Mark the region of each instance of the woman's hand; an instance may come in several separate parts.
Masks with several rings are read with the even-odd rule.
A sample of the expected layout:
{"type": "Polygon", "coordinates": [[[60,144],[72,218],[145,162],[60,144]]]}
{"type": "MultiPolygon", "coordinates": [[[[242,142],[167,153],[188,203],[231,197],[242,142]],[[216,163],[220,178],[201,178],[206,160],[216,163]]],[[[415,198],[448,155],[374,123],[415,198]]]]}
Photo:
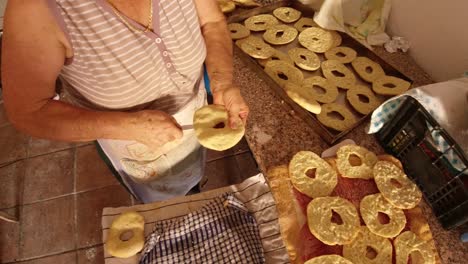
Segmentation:
{"type": "Polygon", "coordinates": [[[134,117],[130,122],[126,128],[130,129],[127,132],[131,134],[131,139],[132,139],[146,145],[151,149],[156,149],[171,141],[182,138],[183,134],[181,127],[173,117],[161,111],[151,110],[143,110],[145,111],[134,112],[134,117]]]}
{"type": "Polygon", "coordinates": [[[245,127],[249,111],[249,109],[242,96],[238,87],[233,85],[229,85],[222,88],[218,88],[213,92],[213,96],[214,104],[220,105],[224,105],[229,115],[229,126],[234,129],[243,124],[245,127]]]}

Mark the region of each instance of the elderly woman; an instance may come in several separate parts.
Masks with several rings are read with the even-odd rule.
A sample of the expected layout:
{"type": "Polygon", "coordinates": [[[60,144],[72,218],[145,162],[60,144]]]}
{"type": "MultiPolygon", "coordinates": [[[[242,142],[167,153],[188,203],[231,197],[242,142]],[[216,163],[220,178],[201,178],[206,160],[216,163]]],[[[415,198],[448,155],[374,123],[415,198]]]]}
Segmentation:
{"type": "Polygon", "coordinates": [[[204,105],[206,101],[202,64],[206,65],[215,104],[224,105],[229,114],[229,126],[234,127],[245,124],[248,113],[248,109],[237,87],[232,83],[232,46],[224,17],[214,0],[9,0],[5,16],[2,67],[5,106],[9,118],[18,130],[37,137],[63,141],[84,141],[97,140],[99,148],[130,191],[144,202],[161,200],[186,193],[199,182],[203,174],[204,152],[191,129],[182,129],[187,125],[191,125],[194,111],[204,105]],[[56,81],[58,77],[63,88],[58,101],[56,94],[56,81]]]}

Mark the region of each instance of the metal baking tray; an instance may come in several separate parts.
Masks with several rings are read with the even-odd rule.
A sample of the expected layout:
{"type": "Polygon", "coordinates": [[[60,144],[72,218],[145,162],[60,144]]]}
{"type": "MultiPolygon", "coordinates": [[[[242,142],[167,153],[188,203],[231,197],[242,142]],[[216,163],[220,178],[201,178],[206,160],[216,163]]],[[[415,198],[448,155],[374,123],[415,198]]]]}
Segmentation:
{"type": "MultiPolygon", "coordinates": [[[[234,44],[234,53],[240,57],[259,77],[266,82],[277,95],[283,100],[288,103],[299,117],[311,127],[329,144],[333,144],[363,122],[364,122],[369,115],[363,115],[355,111],[351,105],[346,101],[346,90],[339,89],[340,93],[336,101],[338,103],[346,105],[349,110],[357,117],[358,121],[346,131],[339,132],[327,127],[320,123],[314,114],[304,109],[290,99],[284,90],[266,74],[262,67],[255,59],[251,57],[234,44]]],[[[244,20],[252,16],[269,13],[271,14],[274,9],[284,6],[289,6],[302,12],[302,17],[313,17],[315,11],[297,1],[292,1],[286,0],[248,10],[237,10],[227,18],[228,23],[239,23],[243,24],[244,20]]],[[[365,56],[381,65],[387,75],[398,77],[413,83],[411,79],[398,71],[379,57],[372,51],[347,34],[336,31],[342,36],[342,44],[339,46],[346,46],[355,50],[359,56],[365,56]]],[[[288,45],[272,46],[286,53],[290,49],[296,47],[303,47],[298,43],[297,39],[288,45]]],[[[345,64],[355,75],[358,83],[371,88],[371,84],[363,81],[349,64],[345,64]]],[[[313,76],[322,76],[321,69],[311,72],[300,69],[303,73],[305,78],[313,76]]],[[[251,32],[251,34],[258,37],[262,37],[263,32],[251,32]]],[[[392,96],[383,96],[377,95],[382,102],[392,96]]],[[[326,60],[323,54],[317,54],[322,61],[326,60]]],[[[293,25],[293,23],[287,25],[293,25]]]]}

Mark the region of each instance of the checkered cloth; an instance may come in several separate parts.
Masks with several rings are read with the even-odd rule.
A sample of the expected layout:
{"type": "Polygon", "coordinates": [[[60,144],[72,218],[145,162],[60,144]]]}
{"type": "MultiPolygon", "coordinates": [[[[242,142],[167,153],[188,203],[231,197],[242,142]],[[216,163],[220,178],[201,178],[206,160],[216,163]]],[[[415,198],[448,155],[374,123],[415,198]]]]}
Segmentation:
{"type": "MultiPolygon", "coordinates": [[[[279,217],[276,206],[275,200],[268,184],[262,173],[247,179],[241,183],[220,188],[192,195],[177,197],[169,200],[147,204],[140,204],[129,207],[104,208],[102,214],[102,240],[104,244],[107,241],[111,224],[122,212],[133,211],[140,213],[144,217],[145,223],[145,237],[147,241],[149,237],[153,232],[156,223],[177,219],[183,219],[183,217],[200,210],[217,198],[227,193],[231,193],[237,200],[231,200],[230,205],[235,201],[240,201],[250,214],[255,218],[258,228],[266,264],[283,264],[290,263],[288,253],[282,239],[282,231],[280,230],[279,217]]],[[[106,264],[137,264],[141,258],[141,252],[129,258],[117,258],[110,255],[104,245],[104,258],[106,264]]],[[[242,261],[238,263],[246,263],[242,261]]]]}
{"type": "Polygon", "coordinates": [[[248,211],[244,204],[231,194],[227,193],[215,199],[199,210],[178,218],[157,222],[152,233],[147,239],[146,244],[140,259],[140,264],[173,263],[265,263],[262,245],[256,220],[248,211]]]}
{"type": "MultiPolygon", "coordinates": [[[[383,127],[386,122],[391,120],[394,117],[401,105],[405,100],[408,95],[418,100],[429,113],[437,120],[440,118],[445,118],[436,110],[443,108],[439,100],[434,100],[434,98],[419,89],[410,89],[407,93],[390,99],[385,102],[372,113],[370,124],[368,131],[369,135],[378,132],[383,127]]],[[[432,143],[439,152],[444,153],[444,156],[453,167],[459,171],[462,171],[466,169],[458,155],[454,152],[441,134],[438,129],[434,129],[429,123],[427,123],[432,139],[432,143]]]]}

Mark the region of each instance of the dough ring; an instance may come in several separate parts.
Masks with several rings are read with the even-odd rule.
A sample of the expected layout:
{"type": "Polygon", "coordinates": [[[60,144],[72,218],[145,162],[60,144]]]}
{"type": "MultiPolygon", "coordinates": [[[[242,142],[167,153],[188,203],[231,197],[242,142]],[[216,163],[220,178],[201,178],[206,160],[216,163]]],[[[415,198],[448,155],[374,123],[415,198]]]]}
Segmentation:
{"type": "Polygon", "coordinates": [[[297,21],[301,16],[301,12],[293,8],[289,7],[279,7],[273,11],[273,15],[280,20],[285,23],[291,23],[297,21]]]}
{"type": "Polygon", "coordinates": [[[315,257],[305,262],[304,264],[353,264],[352,262],[346,259],[341,256],[337,255],[323,255],[321,256],[315,257]]]}
{"type": "Polygon", "coordinates": [[[349,89],[354,86],[356,82],[356,78],[352,71],[343,64],[338,61],[334,60],[327,60],[323,61],[321,66],[324,77],[325,77],[332,82],[337,86],[344,89],[349,89]]]}
{"type": "Polygon", "coordinates": [[[342,245],[351,243],[358,233],[360,225],[360,221],[358,213],[353,204],[347,200],[340,197],[319,197],[314,199],[307,205],[307,220],[310,231],[319,240],[328,245],[342,245]],[[333,213],[338,214],[341,219],[340,224],[334,222],[332,218],[333,213]]]}
{"type": "Polygon", "coordinates": [[[289,56],[295,63],[299,68],[309,71],[314,71],[320,68],[321,62],[318,56],[313,52],[309,50],[302,48],[293,48],[288,51],[289,56]]]}
{"type": "Polygon", "coordinates": [[[252,37],[254,36],[249,36],[249,37],[241,39],[236,40],[235,43],[238,47],[242,49],[242,44],[246,42],[247,39],[252,37]]]}
{"type": "Polygon", "coordinates": [[[236,145],[241,140],[244,135],[245,127],[242,125],[235,129],[230,128],[228,121],[228,112],[226,111],[224,106],[216,105],[207,105],[197,110],[194,114],[193,122],[195,133],[200,144],[209,149],[220,151],[228,149],[236,145]]]}
{"type": "Polygon", "coordinates": [[[287,83],[292,83],[296,84],[301,85],[303,80],[303,73],[292,65],[286,62],[274,60],[267,63],[265,67],[265,72],[280,86],[284,88],[287,83]]]}
{"type": "Polygon", "coordinates": [[[317,25],[312,18],[302,17],[294,24],[294,27],[300,32],[304,31],[305,29],[317,26],[317,25]]]}
{"type": "Polygon", "coordinates": [[[358,53],[354,50],[348,47],[340,46],[341,47],[336,47],[329,50],[324,54],[327,60],[335,60],[340,62],[341,63],[349,63],[353,61],[356,57],[358,53]]]}
{"type": "Polygon", "coordinates": [[[373,168],[378,159],[374,153],[363,147],[355,145],[346,145],[339,148],[337,152],[337,161],[336,159],[337,168],[342,177],[350,178],[371,179],[373,178],[373,168]],[[353,164],[353,158],[355,158],[358,164],[353,164]]]}
{"type": "Polygon", "coordinates": [[[374,81],[372,85],[372,89],[373,89],[375,93],[383,95],[398,95],[403,93],[409,89],[411,85],[410,83],[402,79],[396,77],[390,76],[382,76],[374,81]]]}
{"type": "Polygon", "coordinates": [[[250,34],[250,30],[249,30],[244,26],[242,24],[236,23],[232,23],[227,25],[231,35],[231,39],[235,40],[240,39],[242,39],[248,37],[250,34]]]}
{"type": "Polygon", "coordinates": [[[270,27],[279,23],[279,22],[274,16],[267,14],[260,14],[262,15],[258,15],[247,18],[244,23],[246,27],[252,31],[264,31],[270,27]]]}
{"type": "Polygon", "coordinates": [[[359,85],[355,85],[353,88],[348,90],[346,96],[348,100],[355,110],[362,114],[366,115],[375,110],[381,103],[381,102],[372,91],[371,89],[365,86],[359,85]],[[365,98],[366,102],[361,100],[360,97],[361,96],[365,98]]]}
{"type": "Polygon", "coordinates": [[[127,258],[135,255],[143,249],[145,241],[144,232],[144,219],[142,215],[136,212],[129,211],[131,212],[125,212],[123,213],[113,220],[110,227],[106,243],[105,242],[106,251],[111,255],[115,257],[122,258],[127,258]],[[132,236],[127,240],[123,240],[125,235],[129,234],[132,236]]]}
{"type": "Polygon", "coordinates": [[[265,33],[263,35],[264,40],[269,43],[275,45],[282,45],[287,44],[293,41],[294,41],[298,34],[298,32],[295,28],[285,25],[274,25],[267,29],[265,33]]]}
{"type": "Polygon", "coordinates": [[[411,255],[412,263],[436,264],[436,259],[434,250],[430,243],[421,239],[414,233],[410,231],[406,231],[399,235],[394,241],[395,250],[396,254],[396,264],[406,264],[411,255]],[[414,252],[418,252],[417,256],[417,260],[414,259],[414,252]]]}
{"type": "Polygon", "coordinates": [[[257,37],[253,36],[251,36],[245,39],[239,40],[238,41],[242,50],[249,55],[254,58],[261,59],[266,59],[270,57],[275,53],[275,49],[266,43],[261,39],[257,37]]]}
{"type": "Polygon", "coordinates": [[[331,194],[337,184],[338,180],[336,171],[324,160],[314,153],[309,151],[300,151],[294,155],[289,164],[289,171],[292,184],[298,191],[312,198],[327,196],[331,194]],[[311,173],[314,173],[314,178],[307,176],[311,173]]]}
{"type": "Polygon", "coordinates": [[[342,42],[342,38],[340,34],[337,31],[331,30],[328,31],[331,33],[333,41],[333,45],[332,46],[333,48],[336,47],[340,46],[342,42]]]}
{"type": "Polygon", "coordinates": [[[351,244],[345,245],[343,247],[343,256],[347,259],[351,260],[353,263],[370,264],[392,264],[392,254],[393,248],[391,242],[387,238],[381,237],[370,232],[366,226],[361,226],[359,232],[357,236],[351,244]],[[376,255],[371,258],[367,256],[368,252],[368,247],[372,248],[375,251],[376,255]]]}
{"type": "Polygon", "coordinates": [[[324,125],[335,130],[340,131],[344,131],[351,128],[357,121],[354,115],[343,105],[335,103],[331,103],[322,105],[321,114],[317,115],[317,119],[324,125]],[[335,118],[328,115],[335,112],[344,119],[339,118],[335,118]]]}
{"type": "Polygon", "coordinates": [[[394,206],[401,209],[411,209],[418,205],[421,199],[422,195],[421,191],[418,188],[404,173],[401,169],[391,162],[383,161],[378,161],[375,165],[373,171],[374,177],[377,187],[387,201],[388,201],[394,206]]]}
{"type": "Polygon", "coordinates": [[[287,83],[284,88],[288,96],[295,102],[302,107],[310,112],[317,114],[319,114],[321,110],[321,105],[315,100],[313,95],[310,91],[305,88],[293,83],[287,83]]]}
{"type": "Polygon", "coordinates": [[[339,94],[338,89],[335,85],[326,79],[320,76],[314,76],[304,80],[302,86],[307,89],[310,90],[313,95],[315,100],[322,103],[331,103],[335,101],[339,94]],[[322,89],[326,92],[323,93],[317,91],[319,90],[316,89],[322,89]],[[315,88],[313,87],[320,87],[320,88],[315,88]]]}
{"type": "Polygon", "coordinates": [[[373,61],[366,57],[357,57],[351,64],[354,69],[362,79],[368,82],[372,82],[376,80],[381,77],[385,76],[385,73],[381,66],[377,63],[373,61]]]}
{"type": "Polygon", "coordinates": [[[303,30],[299,35],[298,40],[300,44],[311,51],[318,53],[323,53],[332,48],[333,44],[333,38],[332,34],[328,31],[317,27],[313,27],[303,30]]]}
{"type": "Polygon", "coordinates": [[[406,217],[402,209],[399,209],[395,207],[386,200],[381,193],[369,195],[363,198],[360,203],[360,212],[363,219],[365,223],[371,232],[382,237],[391,238],[396,237],[404,228],[406,224],[406,217]],[[389,222],[385,224],[382,224],[379,219],[379,214],[385,214],[389,218],[389,222]]]}
{"type": "Polygon", "coordinates": [[[236,6],[232,1],[226,0],[218,0],[218,4],[220,8],[223,13],[229,13],[235,10],[236,6]]]}
{"type": "Polygon", "coordinates": [[[265,67],[268,62],[276,60],[282,61],[287,63],[291,65],[294,65],[294,63],[288,55],[279,50],[275,49],[275,53],[269,58],[267,59],[259,59],[257,60],[261,66],[265,67]]]}

